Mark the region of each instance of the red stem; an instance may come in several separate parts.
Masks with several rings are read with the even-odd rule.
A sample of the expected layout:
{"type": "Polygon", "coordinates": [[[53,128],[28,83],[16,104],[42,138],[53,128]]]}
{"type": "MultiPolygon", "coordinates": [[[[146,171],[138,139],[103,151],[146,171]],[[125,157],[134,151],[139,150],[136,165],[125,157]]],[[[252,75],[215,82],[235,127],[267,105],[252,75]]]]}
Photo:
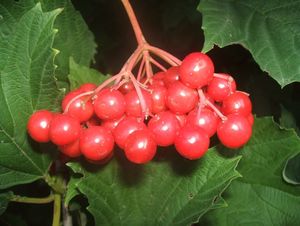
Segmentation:
{"type": "Polygon", "coordinates": [[[150,61],[150,62],[158,68],[163,71],[167,71],[167,69],[157,61],[153,58],[151,56],[150,61]]]}
{"type": "Polygon", "coordinates": [[[146,43],[146,41],[141,30],[141,28],[139,24],[135,14],[129,1],[130,0],[121,0],[124,6],[126,11],[129,18],[134,31],[138,44],[141,45],[144,43],[146,43]]]}

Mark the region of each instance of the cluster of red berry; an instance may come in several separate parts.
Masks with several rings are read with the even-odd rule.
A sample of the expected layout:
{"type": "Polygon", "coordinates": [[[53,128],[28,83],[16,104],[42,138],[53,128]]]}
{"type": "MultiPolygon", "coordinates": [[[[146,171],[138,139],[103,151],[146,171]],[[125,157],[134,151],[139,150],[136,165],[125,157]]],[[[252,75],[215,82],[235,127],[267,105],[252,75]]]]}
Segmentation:
{"type": "Polygon", "coordinates": [[[251,101],[246,93],[236,90],[236,84],[233,78],[226,74],[220,74],[214,73],[214,64],[208,56],[199,52],[188,54],[179,66],[172,66],[168,70],[159,72],[150,77],[137,78],[139,80],[124,79],[113,85],[99,89],[93,84],[85,84],[67,94],[62,102],[63,114],[53,113],[46,110],[37,111],[30,118],[28,125],[28,132],[35,141],[42,142],[54,142],[65,155],[72,157],[76,157],[82,154],[90,161],[99,161],[108,159],[112,156],[115,142],[122,149],[129,160],[139,164],[148,162],[154,157],[158,146],[164,147],[174,145],[179,154],[188,159],[197,159],[203,156],[209,148],[210,138],[216,133],[222,144],[230,148],[238,148],[244,145],[250,138],[252,131],[253,118],[251,101]]]}

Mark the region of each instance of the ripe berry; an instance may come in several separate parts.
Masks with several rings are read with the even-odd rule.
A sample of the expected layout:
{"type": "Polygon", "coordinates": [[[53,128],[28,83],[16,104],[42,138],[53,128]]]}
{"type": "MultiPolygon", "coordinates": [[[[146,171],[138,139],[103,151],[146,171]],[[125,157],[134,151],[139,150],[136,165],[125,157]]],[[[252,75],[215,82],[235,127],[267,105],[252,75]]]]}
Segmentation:
{"type": "Polygon", "coordinates": [[[95,84],[91,83],[86,83],[84,84],[79,87],[79,91],[83,93],[84,92],[92,91],[96,89],[97,87],[95,84]]]}
{"type": "Polygon", "coordinates": [[[227,98],[230,94],[236,91],[236,84],[233,78],[230,76],[226,74],[220,74],[226,77],[227,75],[227,79],[220,78],[216,77],[214,77],[208,86],[207,91],[208,95],[213,99],[216,101],[220,102],[227,98]]]}
{"type": "Polygon", "coordinates": [[[110,131],[100,126],[95,126],[87,129],[82,132],[79,143],[82,154],[88,159],[94,161],[96,161],[104,159],[110,155],[111,155],[114,145],[114,139],[110,131]]]}
{"type": "Polygon", "coordinates": [[[70,92],[63,98],[62,103],[62,108],[64,111],[66,107],[70,101],[78,95],[82,93],[81,92],[79,89],[75,89],[77,90],[74,90],[70,92]]]}
{"type": "Polygon", "coordinates": [[[169,111],[165,111],[159,113],[152,118],[151,119],[148,124],[148,126],[149,130],[153,133],[155,141],[156,141],[157,145],[162,146],[168,146],[173,144],[177,133],[179,129],[180,126],[178,121],[175,115],[169,111]]]}
{"type": "Polygon", "coordinates": [[[134,117],[125,117],[116,127],[113,131],[113,134],[116,142],[120,148],[124,148],[126,140],[130,134],[137,130],[141,130],[146,128],[146,125],[140,120],[134,117]]]}
{"type": "Polygon", "coordinates": [[[200,88],[209,84],[213,77],[214,71],[214,66],[212,60],[207,55],[200,52],[196,52],[190,54],[185,57],[180,66],[179,70],[180,78],[183,83],[189,87],[194,88],[200,88]]]}
{"type": "Polygon", "coordinates": [[[124,114],[125,110],[125,99],[123,95],[120,91],[108,88],[106,88],[99,92],[97,96],[97,98],[94,102],[94,107],[96,115],[101,119],[106,120],[111,119],[115,119],[119,118],[124,114]]]}
{"type": "Polygon", "coordinates": [[[217,131],[217,134],[219,139],[223,145],[229,148],[238,148],[242,146],[247,143],[251,136],[252,132],[252,128],[247,118],[241,115],[237,114],[232,114],[227,116],[227,120],[226,120],[219,124],[217,131]]]}
{"type": "MultiPolygon", "coordinates": [[[[67,112],[66,113],[71,116],[78,119],[80,122],[84,122],[90,119],[94,113],[94,107],[92,103],[89,99],[89,97],[81,97],[77,99],[76,99],[70,104],[67,112]]],[[[64,111],[67,109],[63,108],[63,112],[64,111]]]]}
{"type": "Polygon", "coordinates": [[[58,147],[60,151],[64,154],[69,157],[76,158],[74,157],[78,157],[82,154],[81,153],[79,145],[79,139],[75,140],[74,142],[64,145],[58,147]]]}
{"type": "Polygon", "coordinates": [[[254,118],[253,114],[249,114],[247,117],[248,120],[251,126],[253,126],[254,122],[254,118]]]}
{"type": "Polygon", "coordinates": [[[153,91],[151,92],[152,102],[152,113],[156,114],[157,113],[164,111],[167,107],[166,106],[167,88],[166,90],[165,86],[159,85],[151,85],[149,88],[153,91]]]}
{"type": "Polygon", "coordinates": [[[180,77],[179,79],[179,66],[173,66],[171,67],[165,72],[164,83],[166,87],[168,87],[172,84],[177,81],[179,81],[180,77]]]}
{"type": "Polygon", "coordinates": [[[190,112],[187,117],[187,123],[193,125],[197,126],[203,129],[207,133],[209,137],[213,136],[216,132],[219,121],[219,119],[217,115],[212,111],[210,109],[204,108],[202,110],[201,108],[200,114],[198,109],[196,109],[190,112]]]}
{"type": "Polygon", "coordinates": [[[183,114],[187,113],[193,109],[196,105],[198,101],[198,96],[197,91],[186,86],[182,83],[178,81],[174,82],[169,88],[168,87],[166,104],[169,109],[173,112],[179,114],[183,114]]]}
{"type": "Polygon", "coordinates": [[[53,118],[51,123],[49,132],[50,136],[50,140],[55,144],[61,146],[61,145],[65,145],[73,142],[77,139],[79,138],[80,132],[81,129],[79,120],[70,116],[63,114],[55,114],[53,118]]]}
{"type": "Polygon", "coordinates": [[[117,119],[110,120],[106,120],[102,121],[101,126],[102,126],[107,129],[111,131],[112,132],[123,119],[126,116],[123,116],[117,119]]]}
{"type": "Polygon", "coordinates": [[[120,86],[120,88],[118,90],[125,95],[126,94],[133,90],[134,90],[134,86],[132,82],[131,81],[127,81],[127,82],[120,86]]]}
{"type": "Polygon", "coordinates": [[[28,132],[32,139],[38,142],[42,142],[42,143],[51,141],[50,140],[49,134],[49,130],[50,124],[53,118],[53,114],[50,112],[46,110],[39,110],[31,115],[28,122],[27,127],[28,132]]]}
{"type": "Polygon", "coordinates": [[[208,149],[210,141],[208,136],[206,132],[202,129],[196,126],[189,125],[185,125],[187,126],[182,127],[176,137],[175,142],[175,147],[179,154],[188,159],[192,160],[197,159],[201,157],[205,154],[208,149]]]}
{"type": "Polygon", "coordinates": [[[144,129],[142,130],[138,130],[129,135],[127,140],[125,144],[125,148],[124,151],[127,158],[132,162],[138,164],[143,164],[148,162],[153,159],[156,153],[157,147],[157,145],[151,133],[148,129],[144,129]]]}
{"type": "Polygon", "coordinates": [[[152,78],[152,85],[158,85],[162,86],[166,85],[164,83],[164,78],[166,74],[165,72],[159,72],[155,74],[154,74],[152,78]]]}
{"type": "Polygon", "coordinates": [[[229,96],[223,101],[222,110],[222,112],[226,115],[236,113],[240,114],[244,116],[248,116],[251,113],[252,109],[252,104],[250,98],[244,93],[239,91],[235,91],[237,92],[233,93],[229,96]]]}
{"type": "MultiPolygon", "coordinates": [[[[128,116],[141,117],[143,116],[143,114],[140,100],[135,90],[134,90],[132,91],[131,91],[125,95],[126,107],[126,113],[128,116]]],[[[145,102],[146,108],[144,113],[150,113],[152,110],[152,101],[151,94],[143,90],[141,90],[145,102]]]]}

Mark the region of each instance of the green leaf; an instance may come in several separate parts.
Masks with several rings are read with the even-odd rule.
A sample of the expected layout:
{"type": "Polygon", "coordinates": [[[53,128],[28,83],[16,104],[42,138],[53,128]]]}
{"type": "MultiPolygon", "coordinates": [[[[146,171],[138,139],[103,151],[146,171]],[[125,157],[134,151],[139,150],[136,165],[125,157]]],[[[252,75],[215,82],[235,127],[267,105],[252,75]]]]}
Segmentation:
{"type": "Polygon", "coordinates": [[[19,1],[5,1],[6,4],[0,3],[0,38],[4,40],[12,33],[15,31],[16,27],[15,25],[23,15],[25,13],[30,9],[35,6],[35,3],[41,2],[43,10],[47,11],[51,11],[59,8],[63,8],[63,12],[56,18],[54,27],[58,30],[53,47],[59,50],[59,54],[55,57],[55,63],[58,67],[56,71],[56,76],[60,87],[67,87],[68,80],[67,76],[69,73],[69,57],[73,57],[77,63],[86,66],[90,65],[96,52],[96,45],[93,34],[88,28],[80,13],[76,11],[70,0],[53,0],[49,1],[45,0],[21,0],[19,1]]]}
{"type": "Polygon", "coordinates": [[[299,66],[300,50],[299,40],[300,38],[300,28],[299,24],[300,14],[300,2],[292,0],[281,1],[279,0],[270,1],[250,0],[226,0],[222,1],[216,0],[202,0],[197,9],[202,12],[203,18],[203,22],[202,29],[204,30],[205,40],[203,51],[206,52],[213,48],[214,44],[222,47],[234,44],[240,44],[249,50],[253,56],[256,62],[260,65],[261,69],[269,73],[282,87],[288,84],[296,81],[300,81],[300,70],[299,66]]]}
{"type": "Polygon", "coordinates": [[[288,159],[284,168],[283,173],[283,177],[285,181],[291,184],[295,185],[299,185],[300,183],[300,153],[296,153],[298,154],[294,155],[288,159]]]}
{"type": "Polygon", "coordinates": [[[71,90],[78,88],[81,85],[85,83],[93,83],[97,85],[101,84],[104,81],[109,77],[102,74],[98,71],[94,69],[81,65],[77,64],[72,57],[71,59],[70,57],[70,73],[68,77],[70,82],[71,88],[71,90]]]}
{"type": "Polygon", "coordinates": [[[198,221],[201,216],[211,209],[223,207],[226,206],[220,197],[223,191],[233,179],[239,177],[239,173],[235,169],[240,157],[231,159],[225,159],[218,154],[215,149],[210,149],[206,155],[200,161],[191,161],[185,160],[177,155],[173,149],[168,150],[164,150],[160,159],[155,160],[145,165],[134,165],[130,163],[122,156],[117,155],[113,160],[103,167],[97,166],[93,169],[82,169],[79,164],[74,163],[68,164],[74,171],[83,175],[77,186],[80,192],[87,196],[89,203],[88,209],[93,215],[97,225],[187,225],[198,221]]]}
{"type": "Polygon", "coordinates": [[[65,82],[69,81],[67,77],[69,73],[69,58],[72,57],[78,64],[86,66],[90,66],[92,60],[96,52],[96,48],[97,46],[94,40],[94,37],[92,33],[89,29],[79,12],[75,10],[74,6],[72,5],[71,0],[34,0],[42,2],[43,9],[48,10],[52,10],[58,8],[63,8],[63,12],[58,16],[54,26],[59,30],[55,38],[54,47],[60,51],[55,59],[55,63],[59,66],[56,71],[56,76],[60,82],[65,82]]]}
{"type": "MultiPolygon", "coordinates": [[[[27,121],[32,112],[38,109],[55,109],[57,104],[57,99],[59,95],[54,78],[54,71],[55,67],[53,63],[56,52],[52,48],[55,32],[53,25],[56,16],[62,11],[59,9],[46,13],[42,12],[41,5],[37,4],[34,8],[23,14],[19,19],[15,21],[15,29],[7,38],[1,39],[0,44],[0,103],[1,107],[0,128],[0,189],[6,188],[17,184],[28,183],[43,177],[46,173],[50,165],[51,160],[49,155],[40,153],[40,148],[28,138],[26,130],[27,121]]],[[[5,8],[3,3],[1,9],[5,8]]]]}
{"type": "Polygon", "coordinates": [[[292,128],[298,133],[296,134],[300,134],[300,131],[298,126],[297,125],[297,121],[292,112],[290,112],[287,108],[282,105],[281,106],[281,116],[279,120],[280,121],[280,125],[285,128],[290,129],[288,128],[292,128]]]}
{"type": "Polygon", "coordinates": [[[11,199],[13,193],[11,192],[3,192],[5,193],[0,193],[0,216],[4,213],[10,200],[10,197],[11,199]]]}
{"type": "Polygon", "coordinates": [[[67,189],[64,200],[64,204],[65,206],[69,206],[70,201],[75,197],[78,195],[80,195],[80,193],[77,188],[77,185],[80,180],[80,179],[81,178],[76,175],[72,175],[72,176],[69,182],[68,181],[67,189]]]}
{"type": "Polygon", "coordinates": [[[224,197],[229,207],[209,212],[205,220],[213,225],[300,225],[300,220],[299,210],[300,202],[300,189],[284,182],[282,178],[282,171],[286,161],[291,155],[300,151],[300,140],[297,136],[294,131],[282,129],[273,122],[271,118],[264,118],[255,120],[254,132],[250,142],[241,150],[242,158],[237,168],[243,177],[234,181],[225,192],[224,197]]]}

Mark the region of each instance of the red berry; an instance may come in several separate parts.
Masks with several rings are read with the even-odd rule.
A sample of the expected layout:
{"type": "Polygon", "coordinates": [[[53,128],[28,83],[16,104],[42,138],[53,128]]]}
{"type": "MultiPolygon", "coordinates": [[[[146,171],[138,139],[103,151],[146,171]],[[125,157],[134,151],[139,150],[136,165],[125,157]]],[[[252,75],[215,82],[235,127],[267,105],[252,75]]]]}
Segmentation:
{"type": "Polygon", "coordinates": [[[102,160],[111,155],[114,145],[114,139],[110,131],[100,126],[95,126],[87,129],[82,132],[79,143],[82,154],[88,159],[94,161],[102,160]]]}
{"type": "MultiPolygon", "coordinates": [[[[131,91],[125,95],[126,107],[126,114],[129,116],[139,117],[143,117],[142,109],[140,99],[135,90],[134,90],[132,91],[131,91]]],[[[141,90],[141,92],[143,96],[145,102],[146,108],[144,113],[150,113],[152,110],[152,101],[151,94],[143,90],[141,90]]]]}
{"type": "Polygon", "coordinates": [[[126,140],[130,134],[137,130],[141,130],[146,128],[146,125],[140,120],[134,117],[125,117],[116,127],[113,131],[113,134],[116,142],[120,148],[124,148],[126,140]]]}
{"type": "Polygon", "coordinates": [[[102,121],[101,125],[105,128],[111,131],[113,131],[117,126],[123,119],[126,116],[122,116],[121,118],[110,120],[106,120],[102,121]]]}
{"type": "Polygon", "coordinates": [[[94,164],[99,165],[103,165],[107,163],[111,160],[114,155],[114,154],[112,151],[111,154],[103,159],[95,161],[93,160],[87,159],[88,162],[94,164]]]}
{"type": "Polygon", "coordinates": [[[207,152],[209,145],[210,141],[208,136],[206,132],[202,129],[196,126],[189,125],[185,125],[187,126],[182,127],[176,137],[175,142],[175,147],[179,154],[188,159],[192,160],[197,159],[201,157],[207,152]]]}
{"type": "Polygon", "coordinates": [[[152,78],[152,85],[158,85],[162,86],[166,85],[164,83],[164,78],[166,74],[165,72],[159,72],[155,74],[154,74],[152,78]]]}
{"type": "Polygon", "coordinates": [[[166,90],[165,86],[159,85],[151,85],[149,88],[153,91],[151,92],[152,102],[152,113],[156,114],[157,113],[164,111],[167,107],[166,106],[167,88],[166,90]]]}
{"type": "Polygon", "coordinates": [[[177,133],[179,129],[180,126],[178,121],[175,115],[169,111],[164,111],[166,112],[161,112],[156,115],[149,121],[148,126],[149,130],[153,133],[155,141],[156,141],[157,145],[162,146],[168,146],[173,144],[177,133]]]}
{"type": "Polygon", "coordinates": [[[97,98],[94,102],[94,107],[96,115],[101,119],[107,120],[108,119],[115,119],[119,118],[124,114],[125,110],[125,99],[123,95],[120,91],[108,88],[106,88],[99,92],[97,96],[97,98]]]}
{"type": "Polygon", "coordinates": [[[226,74],[220,74],[223,75],[225,78],[227,75],[227,79],[226,79],[215,77],[213,79],[208,86],[207,91],[208,95],[213,99],[216,101],[220,102],[227,98],[230,94],[236,91],[236,84],[233,78],[230,76],[226,74]]]}
{"type": "Polygon", "coordinates": [[[45,142],[50,142],[49,131],[50,124],[53,118],[53,114],[50,112],[46,110],[39,110],[31,115],[28,122],[27,127],[28,132],[32,139],[38,142],[44,143],[45,142]]]}
{"type": "MultiPolygon", "coordinates": [[[[68,111],[65,113],[73,117],[78,119],[80,122],[84,122],[90,119],[94,113],[94,108],[92,102],[90,101],[88,96],[84,96],[74,100],[72,102],[69,106],[68,111]]],[[[67,109],[63,108],[63,112],[64,111],[67,109]]],[[[68,96],[65,97],[69,98],[68,96]]],[[[71,102],[71,99],[70,100],[71,102]]],[[[66,105],[67,107],[67,104],[66,105]]]]}
{"type": "Polygon", "coordinates": [[[151,133],[148,129],[144,129],[142,130],[138,130],[129,135],[125,145],[125,147],[124,151],[127,158],[132,162],[138,164],[143,164],[148,162],[153,159],[156,153],[157,147],[157,145],[151,133]]]}
{"type": "Polygon", "coordinates": [[[165,72],[164,83],[166,87],[168,87],[172,84],[177,81],[179,81],[179,66],[173,66],[171,67],[165,72]]]}
{"type": "Polygon", "coordinates": [[[96,89],[97,87],[95,84],[91,83],[86,83],[84,84],[79,87],[79,91],[83,92],[81,93],[85,92],[92,91],[96,89]]]}
{"type": "Polygon", "coordinates": [[[213,136],[216,132],[219,121],[219,119],[217,115],[212,111],[210,109],[204,108],[202,110],[201,108],[200,114],[198,109],[196,109],[190,112],[187,117],[187,123],[193,125],[197,126],[203,129],[207,133],[209,137],[213,136]]]}
{"type": "Polygon", "coordinates": [[[235,91],[237,92],[233,93],[229,96],[223,101],[222,110],[225,115],[234,114],[232,113],[237,113],[242,115],[247,116],[251,113],[252,109],[252,104],[250,99],[247,94],[244,93],[239,91],[235,91]]]}
{"type": "Polygon", "coordinates": [[[185,57],[180,66],[179,71],[181,81],[186,85],[192,88],[200,88],[209,84],[209,83],[213,78],[214,70],[214,66],[212,60],[207,55],[200,52],[196,52],[190,54],[185,57]]]}
{"type": "Polygon", "coordinates": [[[253,126],[254,122],[254,118],[253,114],[249,114],[247,117],[248,120],[251,126],[253,126]]]}
{"type": "Polygon", "coordinates": [[[49,132],[50,136],[50,140],[55,144],[61,146],[61,145],[65,145],[73,142],[77,139],[79,138],[81,128],[79,120],[70,116],[63,114],[55,114],[53,118],[51,123],[49,132]]]}
{"type": "Polygon", "coordinates": [[[126,94],[133,90],[134,90],[134,86],[132,82],[131,81],[127,81],[127,82],[120,86],[120,88],[118,90],[125,95],[126,94]]]}
{"type": "Polygon", "coordinates": [[[198,96],[197,91],[186,86],[182,83],[178,81],[176,82],[175,82],[168,88],[166,104],[169,109],[173,112],[179,114],[184,114],[194,109],[198,101],[198,96]]]}
{"type": "Polygon", "coordinates": [[[64,145],[58,147],[60,151],[64,154],[69,157],[76,158],[74,157],[78,157],[82,154],[81,153],[79,145],[79,139],[75,140],[74,142],[64,145]]]}
{"type": "Polygon", "coordinates": [[[226,120],[219,124],[217,131],[217,134],[219,139],[223,145],[229,148],[238,148],[242,146],[247,143],[251,136],[252,132],[252,128],[247,118],[241,115],[237,114],[230,114],[232,115],[228,115],[226,120]]]}
{"type": "Polygon", "coordinates": [[[79,89],[75,89],[77,90],[74,90],[70,92],[67,94],[66,95],[63,99],[62,102],[62,108],[64,111],[70,101],[78,95],[82,93],[81,92],[79,89]]]}

